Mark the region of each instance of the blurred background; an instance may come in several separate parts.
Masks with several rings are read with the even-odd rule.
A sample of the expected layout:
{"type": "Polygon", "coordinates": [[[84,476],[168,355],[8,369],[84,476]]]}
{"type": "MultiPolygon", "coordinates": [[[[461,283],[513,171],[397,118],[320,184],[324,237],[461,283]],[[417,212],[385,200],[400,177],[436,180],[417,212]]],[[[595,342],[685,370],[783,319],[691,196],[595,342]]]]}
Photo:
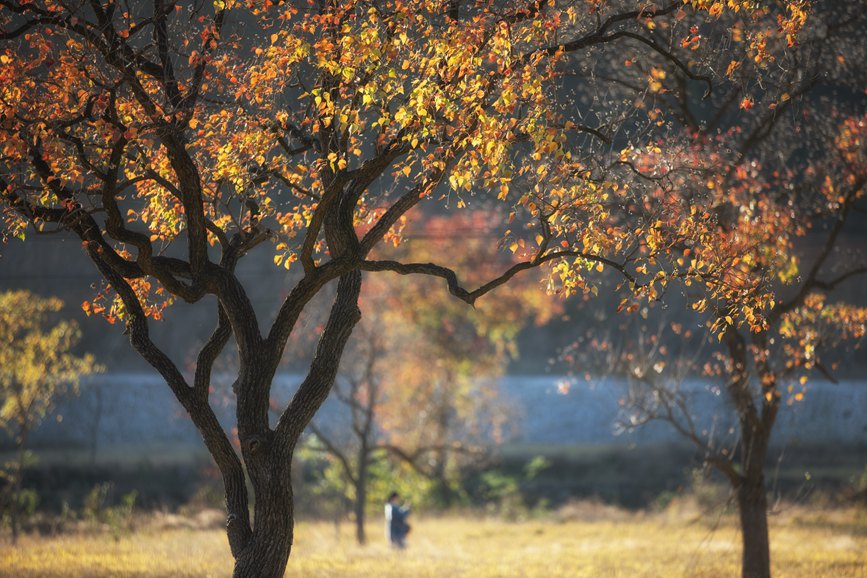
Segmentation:
{"type": "MultiPolygon", "coordinates": [[[[660,370],[651,353],[625,339],[652,326],[679,328],[679,335],[669,335],[667,367],[684,366],[675,378],[697,432],[722,444],[735,442],[734,412],[720,391],[725,379],[702,368],[711,357],[688,332],[701,333],[701,320],[689,317],[678,307],[629,314],[616,312],[619,298],[613,293],[590,299],[543,298],[539,278],[531,276],[474,309],[458,302],[427,302],[426,280],[367,285],[363,321],[334,393],[311,427],[292,474],[302,516],[347,522],[372,513],[378,516],[387,493],[395,488],[427,512],[470,507],[517,518],[589,498],[629,509],[662,508],[680,496],[697,493],[712,506],[725,506],[730,491],[703,463],[703,453],[667,420],[645,419],[636,411],[637,369],[621,362],[624,347],[660,370]]],[[[93,353],[103,372],[83,377],[77,390],[60,393],[47,415],[27,436],[28,459],[22,484],[32,492],[32,524],[38,524],[38,512],[59,513],[121,506],[125,500],[139,510],[181,511],[185,508],[222,508],[221,481],[197,433],[159,376],[129,346],[122,323],[109,324],[100,316],[86,316],[80,306],[99,290],[94,270],[72,240],[45,235],[29,241],[28,247],[10,242],[0,256],[0,291],[23,289],[66,302],[58,317],[75,321],[83,331],[74,351],[93,353]]],[[[773,433],[766,480],[776,498],[803,502],[846,503],[864,501],[867,479],[867,360],[856,344],[842,353],[831,380],[818,379],[792,390],[773,433]]],[[[182,367],[213,328],[182,304],[173,304],[173,322],[152,322],[155,339],[182,367]]],[[[291,287],[289,273],[273,267],[271,255],[264,251],[242,262],[240,273],[261,316],[268,318],[279,306],[280,287],[291,287]]],[[[301,379],[310,343],[293,343],[273,392],[275,411],[284,405],[301,379]]],[[[234,415],[228,377],[235,361],[229,355],[218,364],[211,395],[221,421],[231,430],[234,415]]],[[[867,303],[863,282],[842,285],[835,297],[851,303],[867,303]]],[[[16,437],[8,431],[0,436],[2,461],[16,455],[16,437]]],[[[853,250],[863,245],[866,233],[854,231],[840,244],[853,250]]],[[[302,321],[316,333],[317,312],[302,321]]]]}

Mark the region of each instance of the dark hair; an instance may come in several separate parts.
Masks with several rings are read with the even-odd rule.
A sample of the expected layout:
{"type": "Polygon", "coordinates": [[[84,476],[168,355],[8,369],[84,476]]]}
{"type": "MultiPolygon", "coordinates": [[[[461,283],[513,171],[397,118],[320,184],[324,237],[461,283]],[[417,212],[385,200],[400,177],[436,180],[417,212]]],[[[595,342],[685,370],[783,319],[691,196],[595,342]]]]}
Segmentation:
{"type": "Polygon", "coordinates": [[[389,502],[396,498],[400,497],[399,496],[398,492],[394,491],[392,491],[389,495],[388,500],[389,502]]]}

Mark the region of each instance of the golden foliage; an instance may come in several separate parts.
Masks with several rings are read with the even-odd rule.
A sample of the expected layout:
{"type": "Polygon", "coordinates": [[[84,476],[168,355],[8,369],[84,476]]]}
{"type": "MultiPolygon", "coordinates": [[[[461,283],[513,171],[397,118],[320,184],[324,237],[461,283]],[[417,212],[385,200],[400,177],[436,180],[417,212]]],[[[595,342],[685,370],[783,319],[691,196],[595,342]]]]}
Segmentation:
{"type": "Polygon", "coordinates": [[[51,324],[52,316],[61,310],[63,302],[56,298],[43,298],[27,291],[11,291],[0,294],[0,368],[0,427],[8,429],[16,436],[23,436],[51,410],[55,396],[69,389],[76,389],[80,377],[101,370],[89,353],[79,357],[70,352],[80,338],[80,332],[75,322],[61,321],[51,324]]]}

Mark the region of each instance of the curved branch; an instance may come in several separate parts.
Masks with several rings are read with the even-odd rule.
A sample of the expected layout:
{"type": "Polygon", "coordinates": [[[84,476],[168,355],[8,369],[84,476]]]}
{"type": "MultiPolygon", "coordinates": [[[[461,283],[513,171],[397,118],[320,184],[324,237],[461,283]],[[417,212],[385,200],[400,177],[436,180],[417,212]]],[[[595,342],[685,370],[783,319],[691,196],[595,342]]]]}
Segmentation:
{"type": "Polygon", "coordinates": [[[86,245],[87,254],[96,265],[99,271],[124,304],[127,329],[130,336],[130,341],[136,351],[153,367],[158,371],[172,390],[180,403],[186,408],[190,406],[192,399],[190,395],[192,391],[180,371],[164,352],[157,347],[150,338],[147,318],[139,299],[127,280],[118,273],[103,257],[103,253],[100,246],[91,242],[86,245]]]}
{"type": "Polygon", "coordinates": [[[673,54],[660,45],[654,40],[633,32],[625,31],[619,31],[604,37],[604,41],[610,41],[620,37],[625,37],[633,39],[648,46],[671,62],[678,68],[688,77],[693,80],[704,82],[706,86],[706,90],[702,98],[706,99],[712,94],[713,85],[709,76],[696,74],[689,69],[689,67],[673,54]]]}
{"type": "Polygon", "coordinates": [[[206,401],[209,394],[211,376],[213,365],[219,355],[232,335],[232,328],[223,306],[218,303],[218,324],[209,339],[198,354],[193,387],[197,396],[206,401]]]}
{"type": "Polygon", "coordinates": [[[323,266],[318,267],[313,275],[306,276],[298,282],[284,301],[269,332],[265,345],[269,349],[279,358],[303,309],[319,291],[325,285],[347,271],[351,268],[348,263],[340,261],[332,261],[323,266]]]}
{"type": "Polygon", "coordinates": [[[333,456],[341,465],[348,479],[353,486],[357,486],[357,479],[354,474],[348,459],[344,453],[340,451],[336,445],[318,428],[315,422],[311,422],[308,427],[315,437],[323,444],[325,452],[333,456]]]}
{"type": "Polygon", "coordinates": [[[556,251],[551,253],[536,256],[533,260],[521,262],[512,266],[500,275],[474,290],[469,291],[461,285],[455,271],[446,267],[432,263],[403,263],[391,260],[365,260],[360,263],[360,269],[367,271],[391,271],[402,275],[415,274],[421,274],[443,278],[447,282],[450,293],[456,297],[472,305],[478,298],[504,284],[520,272],[537,267],[548,261],[565,258],[581,258],[607,266],[615,269],[630,282],[639,286],[635,277],[627,271],[625,265],[597,255],[576,251],[556,251]]]}
{"type": "Polygon", "coordinates": [[[838,238],[845,225],[860,191],[867,183],[867,177],[862,177],[855,183],[846,196],[841,210],[831,229],[819,255],[814,262],[796,295],[787,301],[780,303],[770,314],[770,319],[774,321],[779,319],[782,315],[799,307],[814,289],[829,290],[851,277],[867,272],[867,267],[857,267],[841,275],[837,278],[829,282],[823,282],[818,279],[821,270],[832,253],[837,243],[838,238]]]}

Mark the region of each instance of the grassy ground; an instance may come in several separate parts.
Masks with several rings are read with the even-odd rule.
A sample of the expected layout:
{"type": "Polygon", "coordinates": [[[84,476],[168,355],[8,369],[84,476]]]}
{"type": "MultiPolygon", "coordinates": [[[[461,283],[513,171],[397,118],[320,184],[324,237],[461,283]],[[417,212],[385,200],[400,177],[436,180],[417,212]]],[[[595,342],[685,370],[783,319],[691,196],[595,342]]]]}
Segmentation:
{"type": "MultiPolygon", "coordinates": [[[[393,553],[384,542],[379,523],[369,526],[370,544],[363,549],[354,544],[351,524],[300,523],[287,576],[312,577],[479,577],[717,578],[739,574],[739,536],[730,518],[709,520],[672,508],[660,515],[633,515],[586,505],[547,519],[511,523],[500,521],[465,518],[415,519],[408,550],[393,553]]],[[[0,576],[57,578],[148,577],[229,577],[232,563],[223,532],[209,524],[194,525],[178,518],[164,517],[140,522],[136,531],[116,539],[105,533],[80,533],[47,538],[27,536],[16,546],[0,544],[0,576]]],[[[775,578],[867,578],[867,520],[863,511],[843,510],[820,512],[794,509],[771,519],[775,578]]]]}

